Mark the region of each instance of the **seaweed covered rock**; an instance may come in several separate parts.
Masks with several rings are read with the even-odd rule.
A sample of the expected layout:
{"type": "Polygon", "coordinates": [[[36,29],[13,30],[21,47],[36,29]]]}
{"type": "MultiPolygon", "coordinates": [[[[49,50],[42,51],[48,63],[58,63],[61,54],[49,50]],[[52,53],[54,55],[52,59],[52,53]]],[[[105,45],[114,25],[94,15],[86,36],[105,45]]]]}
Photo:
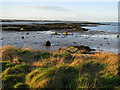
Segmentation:
{"type": "Polygon", "coordinates": [[[78,46],[71,46],[66,49],[68,52],[74,53],[79,51],[80,52],[84,54],[89,53],[91,51],[95,51],[95,49],[91,49],[90,47],[82,45],[78,46]]]}

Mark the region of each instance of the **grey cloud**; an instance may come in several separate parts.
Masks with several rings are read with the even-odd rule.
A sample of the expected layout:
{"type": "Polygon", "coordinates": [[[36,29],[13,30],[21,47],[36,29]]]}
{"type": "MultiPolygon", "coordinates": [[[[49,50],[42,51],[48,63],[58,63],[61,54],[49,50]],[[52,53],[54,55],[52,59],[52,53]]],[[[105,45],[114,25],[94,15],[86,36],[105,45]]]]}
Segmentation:
{"type": "Polygon", "coordinates": [[[38,9],[48,10],[57,11],[68,11],[68,9],[62,7],[54,6],[28,6],[30,7],[38,9]]]}

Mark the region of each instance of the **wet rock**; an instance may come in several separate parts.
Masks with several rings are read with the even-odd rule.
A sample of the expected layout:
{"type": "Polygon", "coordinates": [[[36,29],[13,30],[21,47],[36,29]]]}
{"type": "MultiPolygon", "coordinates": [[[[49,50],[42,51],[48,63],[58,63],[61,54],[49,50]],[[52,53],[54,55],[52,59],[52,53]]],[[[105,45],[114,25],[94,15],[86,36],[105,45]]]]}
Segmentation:
{"type": "Polygon", "coordinates": [[[95,49],[91,49],[90,47],[82,45],[78,46],[71,46],[66,49],[68,52],[75,53],[75,52],[84,53],[82,52],[87,53],[93,51],[95,51],[95,49]]]}
{"type": "Polygon", "coordinates": [[[47,41],[46,44],[46,46],[51,46],[51,42],[49,41],[47,41]]]}
{"type": "Polygon", "coordinates": [[[62,33],[65,35],[68,35],[68,33],[66,32],[62,33]]]}
{"type": "Polygon", "coordinates": [[[33,42],[36,44],[37,44],[37,42],[33,42]]]}
{"type": "Polygon", "coordinates": [[[119,38],[119,35],[117,35],[117,38],[119,38]]]}
{"type": "Polygon", "coordinates": [[[77,44],[77,42],[72,42],[75,44],[77,44]]]}
{"type": "Polygon", "coordinates": [[[28,35],[29,35],[29,33],[25,33],[28,35]]]}
{"type": "Polygon", "coordinates": [[[92,38],[91,41],[94,41],[92,38]]]}
{"type": "Polygon", "coordinates": [[[21,39],[24,39],[24,36],[22,36],[21,39]]]}
{"type": "Polygon", "coordinates": [[[107,39],[109,38],[105,38],[103,39],[107,39]]]}
{"type": "Polygon", "coordinates": [[[54,32],[54,35],[57,35],[57,32],[54,32]]]}
{"type": "Polygon", "coordinates": [[[3,38],[0,39],[3,40],[3,38]]]}
{"type": "Polygon", "coordinates": [[[78,46],[74,46],[74,47],[79,49],[80,50],[84,50],[91,51],[90,47],[82,45],[78,46]]]}

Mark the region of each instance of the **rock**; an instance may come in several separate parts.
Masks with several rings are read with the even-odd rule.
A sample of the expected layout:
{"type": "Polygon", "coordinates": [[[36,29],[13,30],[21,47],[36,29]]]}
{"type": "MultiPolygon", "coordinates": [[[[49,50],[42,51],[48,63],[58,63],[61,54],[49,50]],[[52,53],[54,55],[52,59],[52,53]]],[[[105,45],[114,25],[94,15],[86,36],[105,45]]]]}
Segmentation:
{"type": "Polygon", "coordinates": [[[37,44],[37,42],[33,42],[36,44],[37,44]]]}
{"type": "Polygon", "coordinates": [[[3,38],[0,39],[3,40],[3,38]]]}
{"type": "Polygon", "coordinates": [[[46,44],[46,46],[51,46],[51,42],[47,41],[46,44]]]}
{"type": "Polygon", "coordinates": [[[74,47],[79,49],[80,50],[84,50],[91,51],[90,47],[82,45],[78,46],[74,46],[74,47]]]}
{"type": "Polygon", "coordinates": [[[57,35],[57,32],[54,32],[54,35],[57,35]]]}
{"type": "Polygon", "coordinates": [[[68,35],[68,33],[66,32],[62,33],[65,35],[68,35]]]}
{"type": "Polygon", "coordinates": [[[117,35],[117,38],[119,38],[119,35],[117,35]]]}
{"type": "Polygon", "coordinates": [[[24,30],[24,28],[20,28],[20,30],[24,30]]]}
{"type": "Polygon", "coordinates": [[[109,38],[105,38],[103,39],[107,39],[109,38]]]}
{"type": "Polygon", "coordinates": [[[24,39],[24,36],[20,37],[23,39],[24,39]]]}
{"type": "Polygon", "coordinates": [[[90,47],[81,45],[79,46],[71,46],[66,49],[67,51],[73,53],[77,52],[84,53],[89,53],[91,51],[95,51],[95,49],[91,49],[90,47]]]}
{"type": "Polygon", "coordinates": [[[75,44],[77,44],[77,42],[72,42],[75,44]]]}
{"type": "Polygon", "coordinates": [[[30,33],[25,33],[28,35],[30,33]]]}

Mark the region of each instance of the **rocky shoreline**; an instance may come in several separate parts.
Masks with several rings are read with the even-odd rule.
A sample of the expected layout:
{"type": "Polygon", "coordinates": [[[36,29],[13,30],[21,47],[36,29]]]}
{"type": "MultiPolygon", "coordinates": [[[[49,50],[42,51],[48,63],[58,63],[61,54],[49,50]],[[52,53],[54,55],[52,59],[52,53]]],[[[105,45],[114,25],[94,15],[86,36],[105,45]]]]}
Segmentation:
{"type": "MultiPolygon", "coordinates": [[[[45,23],[47,22],[51,22],[51,21],[41,21],[39,22],[44,22],[44,24],[38,24],[34,23],[35,22],[33,21],[29,21],[32,22],[34,22],[32,23],[27,25],[18,24],[20,25],[16,24],[2,24],[2,30],[11,31],[43,31],[54,30],[58,31],[56,30],[65,30],[70,32],[73,31],[90,31],[87,29],[83,28],[83,26],[94,26],[101,25],[105,25],[107,24],[100,23],[86,22],[69,22],[65,21],[67,22],[63,21],[64,22],[60,21],[56,23],[53,21],[52,21],[54,23],[45,23]]],[[[30,22],[28,21],[20,20],[15,20],[14,22],[20,22],[21,21],[26,22],[30,22]]],[[[7,20],[2,20],[2,22],[9,22],[7,21],[12,22],[13,22],[11,19],[11,21],[9,20],[5,21],[7,20]]],[[[37,20],[36,22],[38,22],[37,20]]]]}

